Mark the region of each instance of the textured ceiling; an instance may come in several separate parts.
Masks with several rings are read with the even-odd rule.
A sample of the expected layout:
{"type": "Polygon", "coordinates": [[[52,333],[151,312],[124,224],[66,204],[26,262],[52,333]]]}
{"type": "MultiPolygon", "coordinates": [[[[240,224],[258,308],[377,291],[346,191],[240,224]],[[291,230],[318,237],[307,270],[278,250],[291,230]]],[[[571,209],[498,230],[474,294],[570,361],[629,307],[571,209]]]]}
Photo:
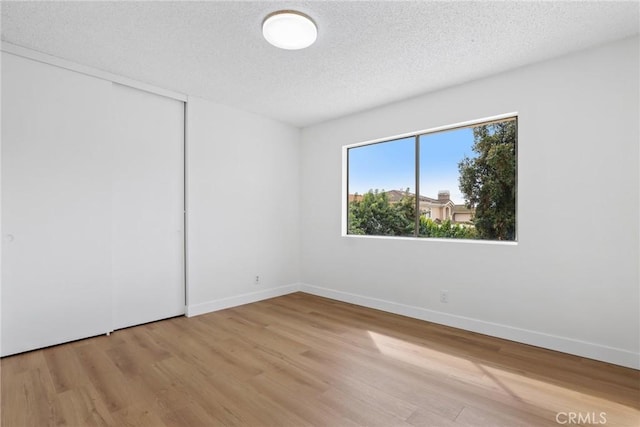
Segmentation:
{"type": "Polygon", "coordinates": [[[8,42],[158,86],[250,111],[298,126],[305,126],[435,90],[635,34],[639,31],[639,2],[502,2],[362,1],[162,2],[2,2],[2,39],[8,42]],[[284,51],[269,45],[261,36],[261,22],[268,13],[281,9],[296,9],[313,17],[319,28],[318,42],[309,48],[299,51],[284,51]]]}

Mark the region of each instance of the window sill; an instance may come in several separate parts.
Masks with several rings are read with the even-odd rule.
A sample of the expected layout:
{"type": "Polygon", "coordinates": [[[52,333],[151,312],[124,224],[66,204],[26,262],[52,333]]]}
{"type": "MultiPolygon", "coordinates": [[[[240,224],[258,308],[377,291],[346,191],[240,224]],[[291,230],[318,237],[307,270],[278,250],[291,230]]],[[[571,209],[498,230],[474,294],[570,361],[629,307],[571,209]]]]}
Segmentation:
{"type": "Polygon", "coordinates": [[[501,241],[495,240],[465,239],[443,238],[408,237],[398,236],[386,236],[364,235],[342,234],[342,238],[355,239],[391,240],[418,241],[443,243],[474,244],[488,245],[511,246],[517,246],[519,241],[501,241]]]}

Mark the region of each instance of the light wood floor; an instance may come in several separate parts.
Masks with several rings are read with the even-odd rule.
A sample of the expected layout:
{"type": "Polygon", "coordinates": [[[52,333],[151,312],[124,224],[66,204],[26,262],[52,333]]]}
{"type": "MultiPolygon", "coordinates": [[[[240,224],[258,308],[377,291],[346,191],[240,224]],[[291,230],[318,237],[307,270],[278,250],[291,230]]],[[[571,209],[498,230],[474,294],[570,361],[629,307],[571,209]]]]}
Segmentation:
{"type": "Polygon", "coordinates": [[[2,359],[2,427],[63,425],[76,426],[104,425],[121,426],[210,426],[217,425],[282,426],[557,426],[556,417],[567,426],[571,412],[603,425],[602,412],[608,426],[640,426],[640,375],[639,371],[471,333],[304,294],[299,293],[192,318],[176,318],[114,332],[110,337],[101,336],[2,359]]]}

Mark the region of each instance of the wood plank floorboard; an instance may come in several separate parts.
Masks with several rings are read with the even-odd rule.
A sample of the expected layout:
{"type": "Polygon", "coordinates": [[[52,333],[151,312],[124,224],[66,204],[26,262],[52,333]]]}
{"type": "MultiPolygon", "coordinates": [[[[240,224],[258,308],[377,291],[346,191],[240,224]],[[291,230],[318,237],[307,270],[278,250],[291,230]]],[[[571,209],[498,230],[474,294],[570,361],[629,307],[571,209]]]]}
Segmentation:
{"type": "Polygon", "coordinates": [[[180,317],[116,331],[109,336],[100,336],[1,359],[1,427],[88,426],[147,426],[154,427],[243,426],[424,426],[447,427],[595,425],[640,427],[640,371],[438,325],[302,293],[297,293],[190,318],[180,317]],[[569,424],[569,412],[581,416],[569,424]]]}

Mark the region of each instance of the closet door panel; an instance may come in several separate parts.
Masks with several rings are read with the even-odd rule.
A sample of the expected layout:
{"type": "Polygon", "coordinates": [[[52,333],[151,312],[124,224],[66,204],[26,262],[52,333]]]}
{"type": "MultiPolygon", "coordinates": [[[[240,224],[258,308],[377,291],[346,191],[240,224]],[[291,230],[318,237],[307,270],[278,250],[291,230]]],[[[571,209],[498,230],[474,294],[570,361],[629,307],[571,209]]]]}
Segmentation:
{"type": "Polygon", "coordinates": [[[184,314],[185,306],[184,261],[184,106],[182,102],[119,85],[113,84],[114,137],[115,161],[113,188],[113,235],[114,329],[126,327],[184,314]]]}
{"type": "Polygon", "coordinates": [[[2,62],[2,356],[108,332],[111,328],[111,148],[110,144],[111,114],[110,107],[111,83],[46,64],[3,53],[2,62]]]}

